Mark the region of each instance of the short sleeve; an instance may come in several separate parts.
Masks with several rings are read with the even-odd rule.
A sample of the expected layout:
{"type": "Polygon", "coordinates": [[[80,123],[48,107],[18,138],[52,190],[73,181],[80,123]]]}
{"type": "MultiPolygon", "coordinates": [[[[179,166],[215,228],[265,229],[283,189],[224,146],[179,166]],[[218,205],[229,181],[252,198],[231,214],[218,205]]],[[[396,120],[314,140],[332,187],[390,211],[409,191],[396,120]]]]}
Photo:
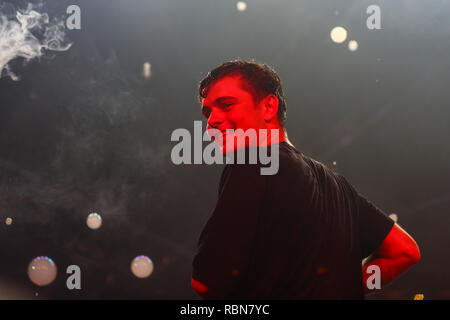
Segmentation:
{"type": "Polygon", "coordinates": [[[360,234],[362,258],[364,258],[370,255],[381,246],[382,243],[389,233],[395,223],[392,219],[387,216],[387,214],[377,207],[358,192],[356,192],[358,212],[359,216],[360,234]]]}
{"type": "Polygon", "coordinates": [[[242,276],[245,276],[251,256],[265,189],[265,176],[261,176],[259,165],[238,164],[226,167],[220,183],[219,197],[215,208],[204,228],[199,239],[197,252],[193,261],[193,271],[192,275],[194,279],[206,285],[209,289],[208,299],[223,299],[230,295],[238,285],[242,276]]]}

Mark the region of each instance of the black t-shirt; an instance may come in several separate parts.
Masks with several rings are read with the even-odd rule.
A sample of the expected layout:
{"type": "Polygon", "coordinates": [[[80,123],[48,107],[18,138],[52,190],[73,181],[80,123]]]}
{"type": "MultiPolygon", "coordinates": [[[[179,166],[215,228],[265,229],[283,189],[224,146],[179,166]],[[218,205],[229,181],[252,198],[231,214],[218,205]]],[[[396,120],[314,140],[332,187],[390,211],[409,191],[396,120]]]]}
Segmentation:
{"type": "Polygon", "coordinates": [[[193,278],[205,284],[209,289],[204,297],[214,299],[363,299],[363,294],[361,261],[379,247],[395,223],[386,214],[362,196],[344,177],[302,153],[283,141],[279,146],[279,169],[276,175],[260,175],[260,164],[226,164],[220,181],[218,201],[213,213],[203,229],[198,244],[198,250],[193,261],[193,278]]]}

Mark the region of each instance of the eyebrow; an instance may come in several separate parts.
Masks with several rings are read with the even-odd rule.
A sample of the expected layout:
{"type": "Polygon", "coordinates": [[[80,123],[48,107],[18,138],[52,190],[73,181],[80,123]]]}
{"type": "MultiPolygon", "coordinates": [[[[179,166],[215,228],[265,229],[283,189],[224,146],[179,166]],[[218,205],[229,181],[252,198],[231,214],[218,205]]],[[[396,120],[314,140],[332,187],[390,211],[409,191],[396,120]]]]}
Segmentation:
{"type": "MultiPolygon", "coordinates": [[[[213,103],[213,104],[217,104],[222,102],[226,100],[232,100],[236,101],[237,99],[236,97],[232,96],[224,96],[217,98],[213,103]]],[[[202,104],[202,108],[210,108],[209,106],[203,105],[202,104]]]]}

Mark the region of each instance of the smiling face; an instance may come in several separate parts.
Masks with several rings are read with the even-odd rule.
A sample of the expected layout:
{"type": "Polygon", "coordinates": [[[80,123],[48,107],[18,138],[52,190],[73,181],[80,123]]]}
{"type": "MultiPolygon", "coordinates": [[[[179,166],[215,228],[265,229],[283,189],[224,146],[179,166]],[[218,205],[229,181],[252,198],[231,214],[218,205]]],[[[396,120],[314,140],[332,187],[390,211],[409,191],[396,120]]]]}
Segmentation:
{"type": "MultiPolygon", "coordinates": [[[[260,107],[260,103],[256,104],[253,95],[242,87],[246,83],[238,76],[227,76],[216,81],[210,85],[206,98],[202,99],[202,112],[208,121],[207,130],[217,129],[225,134],[227,130],[232,130],[241,129],[245,131],[249,129],[255,129],[257,133],[259,129],[268,128],[264,116],[264,108],[260,107]]],[[[226,150],[226,138],[231,136],[222,135],[223,140],[217,143],[222,147],[224,153],[232,150],[226,150]]],[[[239,146],[234,144],[233,150],[239,149],[243,145],[239,146]]],[[[241,140],[237,138],[237,143],[241,140]]]]}

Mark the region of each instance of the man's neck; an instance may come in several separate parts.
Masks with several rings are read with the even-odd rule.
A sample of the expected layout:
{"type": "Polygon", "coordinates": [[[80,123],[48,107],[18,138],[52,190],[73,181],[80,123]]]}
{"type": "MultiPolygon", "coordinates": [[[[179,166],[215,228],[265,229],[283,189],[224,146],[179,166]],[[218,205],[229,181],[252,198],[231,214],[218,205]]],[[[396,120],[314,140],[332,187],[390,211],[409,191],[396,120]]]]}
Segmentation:
{"type": "Polygon", "coordinates": [[[266,146],[277,143],[285,142],[292,146],[294,145],[289,141],[286,129],[278,125],[273,125],[275,126],[268,125],[266,131],[267,129],[267,141],[261,141],[263,142],[258,145],[262,146],[266,146]],[[271,130],[277,130],[278,134],[272,134],[275,133],[271,130]]]}

